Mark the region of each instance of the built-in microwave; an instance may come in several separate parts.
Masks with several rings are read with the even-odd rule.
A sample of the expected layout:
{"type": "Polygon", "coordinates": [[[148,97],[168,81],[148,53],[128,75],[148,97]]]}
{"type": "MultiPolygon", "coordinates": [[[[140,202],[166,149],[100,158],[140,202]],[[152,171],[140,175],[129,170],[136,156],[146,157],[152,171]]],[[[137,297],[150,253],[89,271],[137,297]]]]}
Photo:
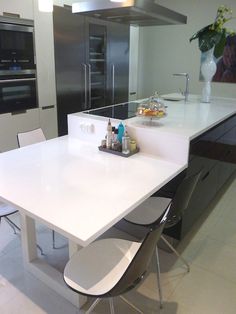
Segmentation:
{"type": "Polygon", "coordinates": [[[30,69],[35,69],[34,46],[34,38],[33,34],[34,32],[33,21],[21,19],[13,18],[0,17],[0,75],[2,71],[10,71],[30,69]]]}

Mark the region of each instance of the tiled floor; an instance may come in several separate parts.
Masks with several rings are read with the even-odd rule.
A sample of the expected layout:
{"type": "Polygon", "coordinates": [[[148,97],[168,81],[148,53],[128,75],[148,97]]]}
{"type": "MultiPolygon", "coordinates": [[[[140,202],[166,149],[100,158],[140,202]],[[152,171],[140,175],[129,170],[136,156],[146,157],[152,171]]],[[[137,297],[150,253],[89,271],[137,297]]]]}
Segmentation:
{"type": "MultiPolygon", "coordinates": [[[[134,291],[127,294],[127,298],[147,314],[159,313],[168,314],[236,314],[236,208],[235,201],[236,181],[234,177],[218,196],[208,209],[204,216],[195,225],[191,232],[177,248],[191,264],[191,273],[186,273],[184,266],[173,255],[160,250],[160,255],[162,271],[161,277],[164,299],[164,308],[160,311],[156,301],[158,297],[154,262],[152,263],[150,271],[142,284],[134,291]]],[[[3,221],[0,227],[0,314],[41,314],[45,313],[52,314],[83,314],[83,310],[79,311],[72,305],[25,271],[23,267],[19,235],[14,235],[8,225],[3,221]]],[[[52,251],[51,231],[38,225],[38,242],[43,248],[46,254],[45,258],[57,268],[62,270],[68,258],[67,240],[57,234],[57,245],[63,247],[52,251]]],[[[115,300],[115,313],[130,314],[136,313],[120,300],[115,300]]],[[[99,304],[95,310],[97,314],[109,313],[108,304],[104,301],[99,304]]],[[[13,220],[19,221],[16,215],[13,220]]]]}

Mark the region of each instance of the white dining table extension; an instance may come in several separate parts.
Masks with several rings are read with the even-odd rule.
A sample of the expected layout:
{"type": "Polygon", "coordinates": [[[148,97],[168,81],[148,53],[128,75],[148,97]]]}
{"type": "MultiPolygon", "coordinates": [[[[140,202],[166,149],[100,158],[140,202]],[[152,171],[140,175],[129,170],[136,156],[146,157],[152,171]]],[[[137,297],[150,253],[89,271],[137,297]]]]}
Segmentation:
{"type": "Polygon", "coordinates": [[[68,288],[65,284],[61,273],[38,257],[36,247],[35,220],[43,224],[68,238],[69,242],[69,254],[71,255],[82,246],[88,245],[170,180],[186,168],[187,164],[180,164],[169,162],[154,156],[139,153],[128,158],[124,158],[99,151],[96,145],[84,142],[68,136],[58,138],[0,154],[0,200],[10,204],[20,211],[21,219],[22,245],[25,267],[38,278],[75,305],[81,307],[87,299],[83,296],[79,296],[68,288]]]}

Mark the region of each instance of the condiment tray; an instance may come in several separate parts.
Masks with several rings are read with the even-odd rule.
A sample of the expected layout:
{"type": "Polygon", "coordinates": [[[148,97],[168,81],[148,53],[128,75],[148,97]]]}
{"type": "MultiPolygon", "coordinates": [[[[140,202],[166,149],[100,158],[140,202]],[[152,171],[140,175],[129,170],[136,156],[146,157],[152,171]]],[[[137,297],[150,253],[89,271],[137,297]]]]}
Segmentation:
{"type": "Polygon", "coordinates": [[[138,148],[134,151],[127,154],[125,154],[121,152],[113,150],[106,148],[102,148],[104,147],[100,146],[97,148],[101,151],[112,154],[117,155],[122,157],[126,157],[126,158],[131,156],[139,152],[139,148],[138,148]]]}

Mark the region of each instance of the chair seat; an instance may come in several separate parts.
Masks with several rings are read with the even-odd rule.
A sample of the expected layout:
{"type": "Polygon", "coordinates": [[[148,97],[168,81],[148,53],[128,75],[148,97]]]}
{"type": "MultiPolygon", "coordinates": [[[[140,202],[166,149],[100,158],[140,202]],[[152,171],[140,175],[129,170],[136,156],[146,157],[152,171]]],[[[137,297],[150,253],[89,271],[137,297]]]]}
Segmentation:
{"type": "Polygon", "coordinates": [[[24,132],[21,132],[17,134],[17,136],[19,147],[22,147],[34,144],[41,142],[46,141],[46,138],[41,128],[38,128],[36,129],[24,132]]]}
{"type": "Polygon", "coordinates": [[[75,253],[66,265],[64,272],[64,278],[69,287],[78,292],[93,296],[97,296],[104,295],[112,289],[121,278],[140,247],[142,243],[119,239],[103,239],[94,242],[88,246],[75,253]]]}
{"type": "Polygon", "coordinates": [[[4,203],[0,203],[0,217],[2,217],[16,213],[19,210],[17,210],[13,207],[9,205],[4,203]]]}
{"type": "Polygon", "coordinates": [[[170,198],[158,197],[150,197],[140,205],[134,209],[131,213],[123,218],[129,222],[140,225],[148,225],[154,223],[163,213],[171,201],[171,199],[170,198]]]}

